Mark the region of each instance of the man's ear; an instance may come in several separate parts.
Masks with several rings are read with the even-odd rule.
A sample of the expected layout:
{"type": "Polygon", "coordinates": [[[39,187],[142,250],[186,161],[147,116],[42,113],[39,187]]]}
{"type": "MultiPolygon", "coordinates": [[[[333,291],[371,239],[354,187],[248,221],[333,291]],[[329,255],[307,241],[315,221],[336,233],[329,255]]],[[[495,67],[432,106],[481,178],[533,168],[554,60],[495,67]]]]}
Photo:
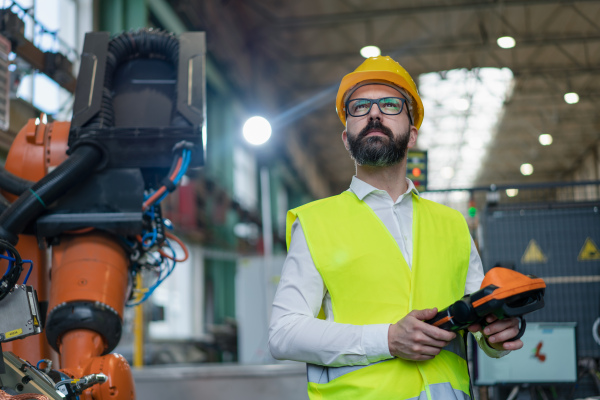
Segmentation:
{"type": "Polygon", "coordinates": [[[348,149],[349,151],[349,145],[347,137],[347,133],[345,129],[342,133],[342,138],[344,145],[347,151],[348,149]]]}
{"type": "Polygon", "coordinates": [[[412,148],[416,146],[417,142],[418,134],[418,130],[415,126],[411,125],[410,127],[409,134],[410,136],[408,144],[408,148],[412,148]]]}

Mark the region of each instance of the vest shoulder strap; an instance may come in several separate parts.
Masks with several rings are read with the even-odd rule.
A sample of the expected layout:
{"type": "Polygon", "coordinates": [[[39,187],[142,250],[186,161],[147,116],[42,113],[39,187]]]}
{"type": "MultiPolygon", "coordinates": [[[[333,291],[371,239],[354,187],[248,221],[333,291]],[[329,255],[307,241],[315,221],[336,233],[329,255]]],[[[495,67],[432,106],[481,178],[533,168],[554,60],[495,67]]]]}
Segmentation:
{"type": "Polygon", "coordinates": [[[345,191],[338,195],[333,196],[311,202],[296,208],[288,211],[286,218],[286,238],[287,248],[289,251],[289,247],[291,238],[291,231],[293,224],[300,214],[316,212],[320,212],[324,209],[335,209],[339,208],[341,202],[350,201],[361,202],[351,191],[345,191]]]}

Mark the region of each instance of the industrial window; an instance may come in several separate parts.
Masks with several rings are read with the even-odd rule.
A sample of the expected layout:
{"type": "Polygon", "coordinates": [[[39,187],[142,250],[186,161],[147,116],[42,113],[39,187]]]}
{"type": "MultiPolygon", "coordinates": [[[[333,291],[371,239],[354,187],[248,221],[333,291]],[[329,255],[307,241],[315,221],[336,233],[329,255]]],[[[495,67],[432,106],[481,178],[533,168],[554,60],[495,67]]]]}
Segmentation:
{"type": "MultiPolygon", "coordinates": [[[[25,23],[25,36],[38,48],[43,51],[58,52],[66,56],[73,64],[73,74],[78,72],[78,54],[81,50],[85,32],[92,31],[92,0],[18,0],[14,2],[23,9],[30,10],[26,13],[15,6],[14,9],[25,23]]],[[[40,110],[52,115],[58,120],[66,120],[70,118],[72,111],[72,95],[47,76],[23,65],[18,65],[17,71],[19,84],[16,95],[31,103],[40,110]]]]}

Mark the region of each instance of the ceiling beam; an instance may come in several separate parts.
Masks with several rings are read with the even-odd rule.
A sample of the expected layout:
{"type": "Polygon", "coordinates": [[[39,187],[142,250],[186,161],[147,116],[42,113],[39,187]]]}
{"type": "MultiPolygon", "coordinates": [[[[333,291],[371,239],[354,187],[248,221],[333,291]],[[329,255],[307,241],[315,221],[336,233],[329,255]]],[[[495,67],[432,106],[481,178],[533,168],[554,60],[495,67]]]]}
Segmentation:
{"type": "MultiPolygon", "coordinates": [[[[494,50],[501,51],[495,43],[491,43],[483,44],[479,36],[472,36],[470,37],[459,37],[447,38],[442,42],[427,44],[422,42],[416,43],[408,43],[396,48],[382,48],[382,54],[395,54],[405,56],[413,56],[427,54],[437,54],[459,52],[475,53],[492,49],[494,50]]],[[[600,35],[577,35],[579,36],[559,37],[548,37],[544,36],[520,38],[517,45],[512,51],[517,51],[523,48],[545,46],[594,44],[600,42],[600,35]]],[[[307,55],[287,53],[286,61],[302,64],[316,62],[321,62],[338,61],[342,58],[357,58],[357,51],[335,53],[329,52],[321,54],[307,55]]]]}
{"type": "Polygon", "coordinates": [[[493,1],[484,2],[480,1],[470,1],[457,4],[442,4],[374,10],[365,10],[333,14],[318,14],[299,17],[278,17],[263,6],[259,6],[258,2],[254,0],[246,2],[270,23],[265,29],[299,29],[326,26],[330,27],[341,24],[362,22],[366,19],[381,18],[388,18],[395,15],[412,16],[416,14],[439,13],[445,13],[457,11],[478,11],[499,8],[530,6],[557,5],[561,6],[582,3],[594,3],[598,0],[579,0],[575,1],[555,0],[506,0],[501,2],[493,1]]]}

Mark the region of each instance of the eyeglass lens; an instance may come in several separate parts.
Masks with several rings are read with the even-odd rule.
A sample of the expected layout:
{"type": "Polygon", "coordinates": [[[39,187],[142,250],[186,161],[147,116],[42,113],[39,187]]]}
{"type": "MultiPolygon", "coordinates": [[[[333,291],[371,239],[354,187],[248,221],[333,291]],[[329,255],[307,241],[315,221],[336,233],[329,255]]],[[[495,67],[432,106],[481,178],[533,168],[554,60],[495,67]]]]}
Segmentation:
{"type": "Polygon", "coordinates": [[[404,105],[404,99],[392,97],[387,98],[375,99],[357,99],[351,100],[348,104],[348,113],[352,116],[356,117],[363,116],[369,113],[373,103],[377,103],[382,114],[395,115],[401,113],[404,105]]]}

